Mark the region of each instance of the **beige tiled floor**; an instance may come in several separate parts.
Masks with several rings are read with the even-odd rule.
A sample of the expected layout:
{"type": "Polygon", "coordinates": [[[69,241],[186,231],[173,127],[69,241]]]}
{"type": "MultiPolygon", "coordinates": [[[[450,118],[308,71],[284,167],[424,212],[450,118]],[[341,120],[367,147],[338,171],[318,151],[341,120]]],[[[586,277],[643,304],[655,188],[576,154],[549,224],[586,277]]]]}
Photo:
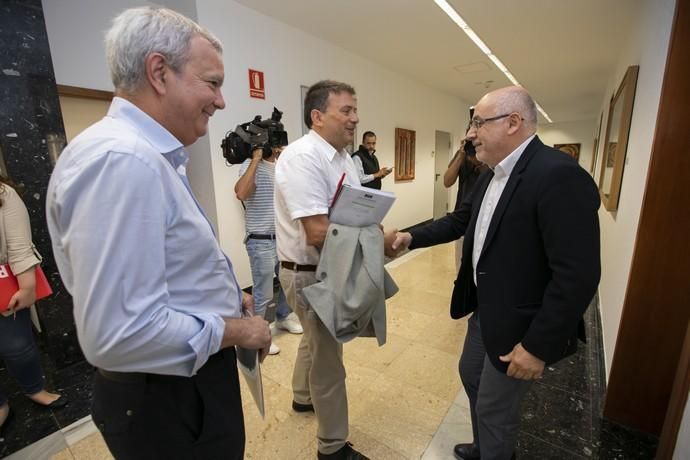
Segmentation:
{"type": "MultiPolygon", "coordinates": [[[[452,458],[452,443],[471,439],[467,401],[460,389],[457,367],[459,353],[466,330],[466,320],[451,321],[448,314],[449,297],[455,274],[453,244],[448,244],[404,256],[404,260],[396,261],[389,265],[389,270],[400,287],[400,292],[388,302],[388,342],[379,348],[374,339],[357,339],[345,345],[345,356],[350,414],[350,439],[357,449],[374,459],[420,459],[431,460],[452,458]]],[[[266,420],[261,419],[248,392],[243,391],[245,418],[247,435],[246,458],[260,460],[271,459],[298,460],[316,458],[316,422],[313,414],[298,414],[291,410],[291,375],[299,336],[282,333],[273,339],[283,349],[279,355],[268,357],[263,366],[266,403],[266,420]]],[[[52,457],[53,459],[98,460],[111,458],[99,434],[94,433],[52,457]]]]}

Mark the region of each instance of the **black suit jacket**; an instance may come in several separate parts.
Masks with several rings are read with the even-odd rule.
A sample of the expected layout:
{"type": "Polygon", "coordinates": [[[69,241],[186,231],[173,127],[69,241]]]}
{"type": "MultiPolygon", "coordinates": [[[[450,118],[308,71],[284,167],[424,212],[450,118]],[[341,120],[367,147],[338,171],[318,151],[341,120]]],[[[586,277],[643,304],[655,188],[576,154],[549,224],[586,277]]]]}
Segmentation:
{"type": "Polygon", "coordinates": [[[480,176],[472,192],[455,212],[413,231],[411,249],[453,241],[464,235],[462,262],[453,290],[450,309],[452,318],[457,319],[477,310],[480,315],[482,335],[488,356],[496,368],[505,372],[508,366],[497,358],[510,352],[519,341],[526,349],[549,365],[576,351],[578,334],[584,339],[582,316],[594,296],[600,277],[600,252],[598,210],[600,200],[597,189],[590,175],[569,156],[545,145],[536,136],[528,145],[512,171],[494,212],[477,266],[477,284],[474,283],[472,261],[475,227],[479,210],[494,171],[487,171],[480,176]]]}

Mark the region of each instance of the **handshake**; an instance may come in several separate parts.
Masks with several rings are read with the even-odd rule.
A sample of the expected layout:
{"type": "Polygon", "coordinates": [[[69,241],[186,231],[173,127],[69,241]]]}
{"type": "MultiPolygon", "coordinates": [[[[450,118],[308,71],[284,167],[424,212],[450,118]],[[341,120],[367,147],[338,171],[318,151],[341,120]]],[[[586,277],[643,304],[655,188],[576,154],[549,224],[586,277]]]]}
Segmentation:
{"type": "Polygon", "coordinates": [[[384,232],[384,252],[387,257],[397,257],[400,253],[408,248],[412,240],[411,234],[407,232],[400,232],[396,229],[384,232]]]}

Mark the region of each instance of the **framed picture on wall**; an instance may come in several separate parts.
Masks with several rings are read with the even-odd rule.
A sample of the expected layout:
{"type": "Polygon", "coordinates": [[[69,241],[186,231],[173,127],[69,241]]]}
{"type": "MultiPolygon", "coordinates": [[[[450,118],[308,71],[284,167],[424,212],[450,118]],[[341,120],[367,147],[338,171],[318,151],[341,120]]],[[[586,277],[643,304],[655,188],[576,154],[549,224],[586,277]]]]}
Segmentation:
{"type": "Polygon", "coordinates": [[[599,145],[599,141],[601,137],[601,132],[603,117],[603,111],[600,115],[600,119],[598,127],[596,132],[596,136],[593,143],[593,147],[592,158],[590,166],[590,174],[594,175],[596,167],[598,152],[599,145]]]}
{"type": "Polygon", "coordinates": [[[415,152],[416,134],[414,130],[395,128],[395,181],[404,181],[413,180],[415,176],[415,152]]]}
{"type": "Polygon", "coordinates": [[[628,139],[632,117],[639,66],[629,66],[619,86],[610,103],[606,129],[602,147],[602,166],[599,175],[599,185],[600,195],[605,208],[609,211],[617,211],[625,163],[628,139]]]}
{"type": "Polygon", "coordinates": [[[562,151],[572,157],[576,160],[579,160],[581,143],[568,143],[564,144],[554,144],[554,148],[562,151]]]}

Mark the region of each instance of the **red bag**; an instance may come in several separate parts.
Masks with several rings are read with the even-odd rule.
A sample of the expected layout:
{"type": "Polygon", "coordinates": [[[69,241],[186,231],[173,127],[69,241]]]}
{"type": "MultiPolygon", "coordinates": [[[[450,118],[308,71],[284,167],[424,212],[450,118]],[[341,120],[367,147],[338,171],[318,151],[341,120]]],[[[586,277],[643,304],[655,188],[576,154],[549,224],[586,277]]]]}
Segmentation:
{"type": "MultiPolygon", "coordinates": [[[[11,298],[19,289],[17,278],[11,271],[9,264],[0,264],[0,313],[6,312],[11,298]]],[[[40,265],[35,265],[36,287],[36,300],[44,298],[52,294],[52,290],[40,265]]]]}

